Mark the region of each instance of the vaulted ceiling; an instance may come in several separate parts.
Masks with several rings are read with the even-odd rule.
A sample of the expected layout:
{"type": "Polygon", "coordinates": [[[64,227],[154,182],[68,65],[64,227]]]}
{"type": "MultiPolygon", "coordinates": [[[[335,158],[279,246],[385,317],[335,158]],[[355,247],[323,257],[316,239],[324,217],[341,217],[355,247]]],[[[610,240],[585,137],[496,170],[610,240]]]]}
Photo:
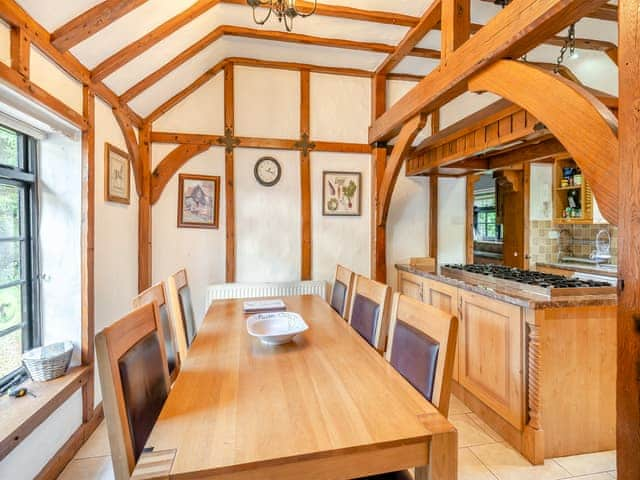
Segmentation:
{"type": "MultiPolygon", "coordinates": [[[[296,40],[304,43],[284,41],[268,32],[283,32],[282,26],[273,18],[263,27],[254,25],[250,8],[241,0],[132,0],[128,1],[80,0],[51,1],[35,0],[18,0],[19,4],[51,33],[54,44],[63,51],[67,49],[119,96],[123,96],[133,110],[144,117],[222,60],[229,57],[242,57],[375,71],[429,6],[433,0],[326,0],[337,8],[339,16],[322,15],[322,11],[309,18],[296,20],[293,34],[287,34],[286,40],[296,40]],[[113,7],[102,14],[111,15],[116,21],[104,21],[87,34],[86,29],[88,15],[81,16],[93,8],[96,12],[106,3],[113,7]],[[369,13],[367,21],[352,19],[352,9],[359,9],[369,13]],[[140,81],[154,74],[158,79],[145,89],[140,88],[140,81]],[[80,36],[64,35],[69,32],[81,32],[80,36]],[[334,42],[326,39],[339,39],[339,49],[334,42]]],[[[418,44],[415,51],[396,66],[392,72],[424,76],[437,66],[440,35],[439,30],[432,30],[418,44]]],[[[613,21],[586,17],[577,26],[577,37],[617,44],[617,24],[613,21]]],[[[485,25],[501,8],[487,0],[472,0],[472,23],[485,25]]],[[[527,57],[533,61],[554,62],[559,52],[558,45],[541,45],[527,57]]],[[[604,77],[611,76],[613,85],[618,71],[612,62],[604,77]]],[[[583,57],[587,61],[595,56],[606,57],[605,52],[592,50],[583,57]]]]}

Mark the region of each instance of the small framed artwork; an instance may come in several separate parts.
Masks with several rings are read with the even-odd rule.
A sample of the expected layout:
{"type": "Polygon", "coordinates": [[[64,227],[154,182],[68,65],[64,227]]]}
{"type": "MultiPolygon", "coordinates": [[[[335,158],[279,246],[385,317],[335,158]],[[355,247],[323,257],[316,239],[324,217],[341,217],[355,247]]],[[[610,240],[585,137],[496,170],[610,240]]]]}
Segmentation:
{"type": "Polygon", "coordinates": [[[130,204],[130,169],[129,156],[127,153],[108,143],[105,143],[105,200],[125,204],[130,204]]]}
{"type": "Polygon", "coordinates": [[[323,216],[357,216],[361,215],[361,172],[339,172],[325,171],[323,174],[323,216]]]}
{"type": "Polygon", "coordinates": [[[217,229],[219,224],[220,176],[214,176],[194,175],[186,174],[179,174],[179,181],[178,204],[178,213],[177,226],[180,228],[204,228],[217,229]]]}

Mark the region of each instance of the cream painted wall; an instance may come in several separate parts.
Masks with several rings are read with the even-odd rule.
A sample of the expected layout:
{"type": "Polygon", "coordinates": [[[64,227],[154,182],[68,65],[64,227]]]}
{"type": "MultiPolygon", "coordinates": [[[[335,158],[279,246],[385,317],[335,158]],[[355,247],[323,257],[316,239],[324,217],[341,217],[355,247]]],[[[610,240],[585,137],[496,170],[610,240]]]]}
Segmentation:
{"type": "MultiPolygon", "coordinates": [[[[162,195],[152,210],[152,268],[153,282],[166,281],[169,275],[183,267],[187,268],[189,282],[193,293],[194,311],[199,323],[205,312],[205,294],[207,285],[225,282],[225,252],[226,240],[224,188],[225,176],[224,150],[220,148],[212,148],[190,160],[169,182],[162,195]],[[178,176],[181,173],[221,176],[221,187],[219,218],[219,229],[211,229],[177,228],[178,176]]],[[[176,146],[154,144],[151,157],[157,163],[176,146]]]]}
{"type": "Polygon", "coordinates": [[[10,66],[11,61],[10,46],[10,33],[11,31],[8,25],[7,26],[4,22],[0,22],[0,61],[10,66]]]}
{"type": "Polygon", "coordinates": [[[56,97],[77,112],[82,113],[82,103],[83,95],[82,90],[82,85],[70,77],[54,63],[42,54],[37,48],[32,46],[31,51],[30,78],[34,83],[56,97]]]}
{"type": "Polygon", "coordinates": [[[397,277],[394,265],[410,257],[428,257],[429,222],[429,179],[425,177],[407,177],[403,166],[393,193],[388,217],[387,240],[387,283],[396,289],[397,277]]]}
{"type": "Polygon", "coordinates": [[[317,152],[311,154],[312,228],[313,247],[312,254],[312,275],[314,279],[333,281],[336,264],[341,264],[362,275],[370,275],[370,216],[370,189],[371,159],[370,155],[317,152]],[[322,216],[322,185],[323,171],[345,171],[362,172],[362,215],[351,217],[322,216]]]}
{"type": "MultiPolygon", "coordinates": [[[[176,106],[169,112],[154,122],[153,127],[154,131],[166,131],[207,134],[224,134],[224,116],[220,114],[224,108],[224,74],[221,72],[176,106]],[[183,120],[189,118],[188,123],[183,120]]],[[[157,155],[153,155],[153,161],[159,161],[157,155]]]]}
{"type": "MultiPolygon", "coordinates": [[[[299,138],[300,74],[295,71],[255,68],[239,66],[234,69],[235,103],[235,134],[239,136],[279,138],[299,138]]],[[[224,115],[221,110],[218,116],[224,115]]]]}
{"type": "MultiPolygon", "coordinates": [[[[96,333],[124,315],[130,310],[132,298],[137,294],[138,250],[137,232],[138,220],[138,200],[131,172],[131,204],[127,205],[105,201],[104,186],[104,160],[105,142],[109,142],[117,147],[126,151],[126,146],[120,129],[109,106],[97,98],[95,109],[95,160],[96,164],[95,191],[95,327],[96,333]]],[[[99,382],[96,380],[96,404],[101,401],[99,382]]]]}
{"type": "Polygon", "coordinates": [[[552,218],[552,175],[552,166],[548,164],[532,164],[530,171],[530,221],[550,221],[552,218]]]}
{"type": "Polygon", "coordinates": [[[39,171],[39,203],[40,271],[42,278],[40,285],[42,322],[43,328],[43,344],[69,340],[73,341],[76,348],[73,358],[73,364],[80,364],[81,330],[81,215],[82,177],[81,144],[58,134],[52,134],[40,143],[39,171]]]}
{"type": "Polygon", "coordinates": [[[465,263],[466,235],[465,219],[466,215],[466,178],[439,178],[438,189],[438,265],[450,263],[465,263]]]}

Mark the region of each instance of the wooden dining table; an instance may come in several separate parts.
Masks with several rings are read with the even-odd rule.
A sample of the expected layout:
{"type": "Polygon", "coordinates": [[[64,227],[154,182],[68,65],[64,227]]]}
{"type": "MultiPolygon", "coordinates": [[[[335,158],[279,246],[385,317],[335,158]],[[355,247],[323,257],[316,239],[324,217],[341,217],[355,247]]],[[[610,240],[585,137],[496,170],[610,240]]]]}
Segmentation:
{"type": "Polygon", "coordinates": [[[216,301],[208,311],[132,476],[132,480],[151,479],[298,480],[303,479],[342,480],[415,467],[415,479],[452,480],[457,479],[457,433],[452,424],[319,297],[315,296],[284,297],[288,311],[300,313],[310,328],[287,344],[279,346],[267,345],[247,333],[242,300],[216,301]]]}

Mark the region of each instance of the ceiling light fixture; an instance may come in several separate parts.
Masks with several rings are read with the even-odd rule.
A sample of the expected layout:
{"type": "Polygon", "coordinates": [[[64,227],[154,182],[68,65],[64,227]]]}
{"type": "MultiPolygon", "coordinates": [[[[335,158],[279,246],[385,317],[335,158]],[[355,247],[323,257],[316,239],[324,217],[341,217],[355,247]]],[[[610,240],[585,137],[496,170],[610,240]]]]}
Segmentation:
{"type": "Polygon", "coordinates": [[[247,0],[247,4],[253,8],[253,19],[256,24],[263,25],[268,21],[272,14],[276,16],[279,22],[283,22],[287,32],[293,31],[293,22],[296,17],[300,17],[304,18],[313,15],[317,9],[317,0],[313,0],[313,6],[309,11],[305,12],[298,9],[296,0],[247,0]],[[256,13],[256,9],[263,7],[268,9],[267,13],[260,21],[256,13]]]}

